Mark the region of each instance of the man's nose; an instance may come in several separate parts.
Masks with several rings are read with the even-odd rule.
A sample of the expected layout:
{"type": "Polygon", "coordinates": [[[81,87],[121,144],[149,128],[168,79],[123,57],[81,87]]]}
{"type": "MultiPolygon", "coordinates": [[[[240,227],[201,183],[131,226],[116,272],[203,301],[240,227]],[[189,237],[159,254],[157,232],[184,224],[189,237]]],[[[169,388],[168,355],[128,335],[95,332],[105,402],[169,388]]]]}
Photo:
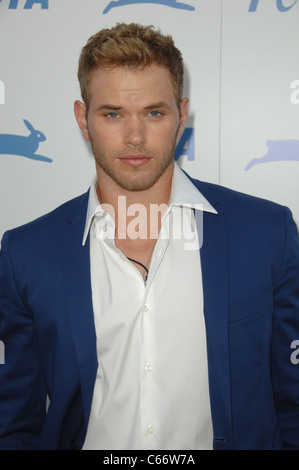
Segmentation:
{"type": "Polygon", "coordinates": [[[141,118],[137,117],[130,117],[127,122],[125,130],[125,136],[124,136],[126,144],[131,145],[138,146],[144,144],[146,140],[146,137],[145,126],[141,118]]]}

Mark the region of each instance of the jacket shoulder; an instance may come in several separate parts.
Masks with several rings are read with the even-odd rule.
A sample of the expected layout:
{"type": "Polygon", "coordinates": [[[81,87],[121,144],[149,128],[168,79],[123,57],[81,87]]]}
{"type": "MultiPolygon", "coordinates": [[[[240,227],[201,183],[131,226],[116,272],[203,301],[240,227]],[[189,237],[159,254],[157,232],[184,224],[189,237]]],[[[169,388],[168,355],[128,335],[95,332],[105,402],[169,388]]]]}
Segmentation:
{"type": "Polygon", "coordinates": [[[242,212],[252,211],[256,213],[271,214],[281,214],[290,209],[280,204],[267,199],[251,195],[216,184],[202,181],[195,179],[191,179],[192,182],[207,199],[217,210],[217,205],[225,213],[236,211],[235,212],[241,211],[242,212]]]}
{"type": "Polygon", "coordinates": [[[4,233],[2,241],[2,245],[8,237],[11,243],[15,242],[18,243],[22,240],[22,246],[27,239],[32,241],[36,238],[46,237],[47,238],[52,236],[61,230],[62,225],[68,221],[72,221],[79,216],[85,216],[87,208],[89,191],[64,203],[48,213],[41,216],[34,220],[15,228],[9,230],[4,233]]]}

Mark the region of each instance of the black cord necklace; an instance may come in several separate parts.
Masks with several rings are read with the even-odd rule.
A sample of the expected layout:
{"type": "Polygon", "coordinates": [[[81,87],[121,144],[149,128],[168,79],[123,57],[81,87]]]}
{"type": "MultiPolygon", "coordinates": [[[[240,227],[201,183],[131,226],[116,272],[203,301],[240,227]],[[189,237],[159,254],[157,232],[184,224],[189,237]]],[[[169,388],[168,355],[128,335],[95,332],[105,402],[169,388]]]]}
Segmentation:
{"type": "Polygon", "coordinates": [[[146,266],[144,265],[140,262],[131,258],[127,257],[128,259],[129,260],[133,262],[138,264],[144,268],[146,272],[146,277],[145,275],[144,282],[146,282],[147,281],[148,273],[149,272],[146,266]]]}

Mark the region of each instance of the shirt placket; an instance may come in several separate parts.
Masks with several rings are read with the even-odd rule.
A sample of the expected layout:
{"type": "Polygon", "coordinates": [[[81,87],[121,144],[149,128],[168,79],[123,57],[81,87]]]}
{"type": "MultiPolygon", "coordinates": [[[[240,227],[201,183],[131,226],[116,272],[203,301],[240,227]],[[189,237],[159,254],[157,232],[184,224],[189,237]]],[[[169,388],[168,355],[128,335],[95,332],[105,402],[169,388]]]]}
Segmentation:
{"type": "Polygon", "coordinates": [[[157,448],[159,441],[159,434],[160,430],[159,423],[159,418],[157,414],[157,409],[154,397],[153,390],[154,383],[157,379],[157,375],[159,364],[155,349],[155,343],[156,339],[155,330],[155,312],[154,308],[155,302],[155,290],[152,284],[158,281],[159,272],[158,268],[163,259],[169,243],[168,232],[163,235],[163,230],[161,230],[160,236],[156,244],[152,257],[145,293],[144,304],[141,312],[142,318],[141,324],[140,353],[140,375],[141,379],[140,388],[140,403],[141,425],[141,445],[142,449],[148,449],[157,448]]]}

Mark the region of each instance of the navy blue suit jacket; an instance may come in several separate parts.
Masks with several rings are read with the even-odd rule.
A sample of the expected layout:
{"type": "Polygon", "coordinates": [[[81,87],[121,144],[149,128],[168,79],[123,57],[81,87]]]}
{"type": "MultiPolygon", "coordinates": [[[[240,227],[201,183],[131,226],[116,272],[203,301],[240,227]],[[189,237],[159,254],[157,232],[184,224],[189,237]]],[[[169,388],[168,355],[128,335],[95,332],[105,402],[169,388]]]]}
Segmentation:
{"type": "MultiPolygon", "coordinates": [[[[299,366],[291,361],[291,343],[299,337],[299,250],[297,230],[289,210],[279,205],[207,183],[191,180],[217,210],[219,214],[203,213],[203,243],[201,254],[211,402],[215,449],[268,449],[299,448],[299,366]]],[[[81,448],[84,442],[90,411],[97,368],[96,338],[91,293],[89,243],[82,245],[88,198],[88,193],[63,205],[54,211],[24,226],[5,233],[2,242],[0,262],[0,339],[5,343],[5,364],[0,365],[0,449],[62,449],[81,448]],[[51,401],[46,414],[46,395],[51,401]]],[[[176,295],[184,295],[177,286],[169,285],[176,295]]]]}

